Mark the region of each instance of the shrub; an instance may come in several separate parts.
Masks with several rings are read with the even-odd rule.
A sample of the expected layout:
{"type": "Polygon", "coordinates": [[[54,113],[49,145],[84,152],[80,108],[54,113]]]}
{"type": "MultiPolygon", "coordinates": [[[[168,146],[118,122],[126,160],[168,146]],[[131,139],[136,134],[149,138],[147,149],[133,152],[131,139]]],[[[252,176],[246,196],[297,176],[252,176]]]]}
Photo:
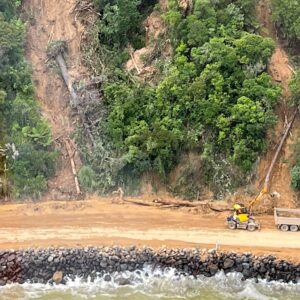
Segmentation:
{"type": "Polygon", "coordinates": [[[50,129],[47,123],[42,117],[36,100],[34,95],[34,91],[31,80],[31,74],[28,66],[23,56],[23,47],[24,25],[17,17],[16,9],[20,5],[20,1],[0,1],[0,143],[3,147],[6,143],[6,162],[2,157],[0,161],[0,178],[3,173],[3,169],[5,162],[8,171],[7,174],[11,190],[14,196],[20,198],[25,196],[39,197],[42,192],[46,190],[47,186],[47,178],[54,174],[55,161],[57,155],[53,150],[51,146],[52,140],[50,129]]]}
{"type": "Polygon", "coordinates": [[[300,189],[300,166],[296,165],[298,166],[294,166],[291,171],[291,185],[294,189],[299,191],[300,189]]]}

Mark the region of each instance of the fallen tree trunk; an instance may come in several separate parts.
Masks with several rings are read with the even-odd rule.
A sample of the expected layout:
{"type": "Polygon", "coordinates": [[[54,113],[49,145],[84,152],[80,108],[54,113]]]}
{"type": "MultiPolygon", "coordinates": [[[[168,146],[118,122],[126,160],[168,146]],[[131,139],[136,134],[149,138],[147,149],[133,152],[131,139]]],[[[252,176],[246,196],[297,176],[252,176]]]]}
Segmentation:
{"type": "Polygon", "coordinates": [[[194,201],[196,202],[182,201],[177,201],[171,200],[173,201],[167,200],[163,200],[165,199],[156,198],[158,199],[154,199],[152,202],[158,205],[171,205],[181,207],[193,207],[202,206],[206,204],[208,203],[203,201],[202,202],[194,201]]]}
{"type": "Polygon", "coordinates": [[[137,201],[133,200],[123,199],[124,202],[126,202],[137,205],[146,206],[154,206],[153,203],[149,202],[137,201]]]}
{"type": "Polygon", "coordinates": [[[61,52],[56,55],[55,59],[61,71],[61,74],[67,87],[70,94],[71,99],[70,102],[71,107],[77,109],[77,111],[81,119],[81,121],[84,127],[93,146],[95,147],[96,144],[93,136],[86,121],[85,115],[84,114],[80,108],[80,99],[77,94],[70,79],[66,63],[64,58],[62,52],[61,52]]]}
{"type": "Polygon", "coordinates": [[[73,176],[74,174],[74,180],[76,189],[76,193],[77,195],[81,195],[81,192],[79,183],[77,174],[76,167],[74,159],[74,155],[75,151],[72,151],[71,144],[70,146],[70,141],[68,139],[64,139],[64,141],[67,151],[70,160],[73,176]]]}
{"type": "Polygon", "coordinates": [[[75,108],[77,108],[79,105],[79,100],[77,95],[73,87],[69,76],[67,67],[63,56],[62,53],[59,53],[56,57],[56,61],[58,64],[60,68],[62,76],[68,89],[70,93],[71,99],[71,106],[75,108]]]}
{"type": "Polygon", "coordinates": [[[277,148],[273,158],[266,175],[264,182],[264,188],[268,193],[270,186],[271,178],[273,171],[275,165],[281,151],[284,143],[292,127],[294,121],[298,112],[298,108],[294,113],[292,119],[287,125],[284,133],[277,148]]]}
{"type": "Polygon", "coordinates": [[[123,201],[134,204],[145,206],[150,206],[166,208],[169,207],[176,208],[185,207],[194,208],[208,206],[213,202],[208,200],[204,201],[197,201],[193,202],[185,201],[164,200],[159,198],[151,201],[142,201],[130,199],[124,199],[123,197],[123,201]]]}
{"type": "Polygon", "coordinates": [[[197,201],[193,202],[183,201],[171,201],[159,199],[155,199],[151,201],[143,201],[128,199],[123,199],[124,202],[130,203],[136,205],[151,207],[157,207],[163,209],[176,208],[174,209],[185,208],[199,208],[205,210],[211,210],[215,212],[221,212],[232,211],[232,209],[230,208],[223,208],[225,209],[217,208],[212,206],[213,202],[214,201],[197,201]]]}

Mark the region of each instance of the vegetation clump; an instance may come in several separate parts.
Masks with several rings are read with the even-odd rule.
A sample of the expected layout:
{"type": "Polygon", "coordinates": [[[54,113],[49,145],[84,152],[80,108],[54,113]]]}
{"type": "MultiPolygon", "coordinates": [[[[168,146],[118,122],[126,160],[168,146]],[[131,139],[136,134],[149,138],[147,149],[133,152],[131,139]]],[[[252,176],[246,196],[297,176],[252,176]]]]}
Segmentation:
{"type": "Polygon", "coordinates": [[[47,55],[49,59],[55,59],[58,55],[63,53],[67,51],[67,46],[66,41],[62,40],[57,40],[59,41],[55,41],[49,44],[47,50],[47,55]]]}
{"type": "Polygon", "coordinates": [[[47,189],[47,178],[53,174],[56,155],[51,146],[52,141],[50,129],[47,123],[41,116],[37,102],[34,95],[34,90],[32,85],[30,69],[24,59],[23,46],[24,33],[25,29],[24,25],[18,17],[16,12],[18,1],[1,0],[0,5],[0,115],[0,145],[3,151],[4,155],[0,156],[0,177],[10,188],[4,192],[18,198],[28,196],[38,197],[41,193],[47,189]]]}
{"type": "Polygon", "coordinates": [[[291,0],[272,0],[273,8],[272,6],[273,14],[273,18],[277,27],[285,36],[289,43],[295,45],[295,44],[299,45],[300,39],[300,0],[289,1],[291,0]]]}
{"type": "MultiPolygon", "coordinates": [[[[109,76],[107,81],[103,86],[104,103],[108,119],[100,126],[110,147],[122,162],[113,173],[111,185],[107,185],[105,190],[120,185],[126,186],[126,178],[139,178],[146,172],[155,172],[167,185],[169,173],[178,165],[183,153],[197,152],[200,167],[194,168],[195,172],[200,172],[201,181],[191,170],[177,182],[185,182],[184,177],[188,177],[189,181],[198,180],[193,186],[202,184],[211,185],[214,190],[222,190],[226,186],[227,191],[234,187],[233,182],[242,182],[234,177],[246,177],[251,171],[259,155],[266,147],[265,132],[276,120],[272,110],[281,92],[279,87],[274,85],[265,70],[274,49],[272,40],[246,30],[250,28],[255,5],[255,1],[209,1],[195,0],[188,14],[184,13],[176,0],[169,0],[169,10],[163,15],[168,29],[167,36],[172,42],[174,53],[171,63],[166,64],[160,81],[155,87],[132,78],[122,71],[109,76]],[[226,165],[227,174],[218,173],[221,165],[226,165]]],[[[114,10],[119,14],[112,14],[110,5],[101,6],[100,30],[106,28],[100,35],[99,41],[110,47],[118,47],[116,39],[117,26],[126,6],[126,13],[139,20],[137,11],[140,1],[130,1],[130,8],[127,0],[114,1],[114,10]],[[109,21],[114,18],[114,22],[109,21]]],[[[92,153],[86,157],[86,164],[92,169],[88,173],[93,186],[104,186],[98,181],[95,170],[96,155],[92,153]]],[[[129,42],[137,32],[135,28],[126,29],[130,24],[122,24],[122,38],[129,42]]],[[[172,188],[177,193],[182,189],[177,185],[172,188]]],[[[190,192],[188,197],[192,198],[198,193],[190,192]]],[[[130,22],[123,18],[121,22],[130,22]]]]}

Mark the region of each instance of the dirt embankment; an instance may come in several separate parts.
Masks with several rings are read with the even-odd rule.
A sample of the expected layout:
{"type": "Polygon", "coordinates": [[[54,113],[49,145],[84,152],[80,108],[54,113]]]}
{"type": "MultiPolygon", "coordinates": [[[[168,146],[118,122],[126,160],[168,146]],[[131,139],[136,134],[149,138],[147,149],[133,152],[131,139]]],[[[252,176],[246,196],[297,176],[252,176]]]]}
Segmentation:
{"type": "MultiPolygon", "coordinates": [[[[71,166],[65,147],[64,139],[70,137],[76,127],[77,119],[72,113],[69,102],[69,93],[58,71],[49,68],[50,61],[48,61],[46,53],[48,45],[53,41],[62,40],[67,41],[68,53],[66,56],[68,67],[72,80],[83,78],[86,72],[81,63],[80,48],[80,38],[84,29],[80,23],[74,18],[73,10],[76,4],[76,0],[60,0],[56,1],[38,0],[25,0],[23,3],[23,15],[27,22],[28,27],[26,43],[26,56],[32,66],[34,87],[35,87],[37,97],[40,103],[42,113],[49,122],[51,127],[54,142],[56,147],[61,153],[59,164],[55,177],[49,181],[49,193],[46,198],[53,199],[64,199],[72,197],[75,191],[74,182],[71,166]]],[[[75,163],[80,167],[80,161],[79,157],[75,155],[75,163]]]]}
{"type": "MultiPolygon", "coordinates": [[[[275,82],[279,83],[282,87],[282,96],[275,109],[275,112],[278,119],[275,129],[268,130],[267,138],[269,145],[268,150],[261,160],[258,167],[257,174],[258,179],[256,185],[261,187],[263,183],[266,173],[275,153],[277,145],[278,145],[282,136],[286,125],[292,119],[295,109],[290,107],[288,103],[289,91],[288,84],[292,76],[292,71],[289,62],[289,58],[278,38],[272,20],[272,12],[270,0],[259,0],[257,7],[257,16],[262,26],[261,30],[261,34],[274,40],[276,48],[269,65],[269,73],[275,82]]],[[[297,117],[293,125],[293,127],[281,152],[281,154],[275,166],[271,186],[271,192],[276,192],[280,195],[276,202],[275,206],[286,207],[295,207],[299,205],[296,193],[291,189],[290,164],[293,153],[292,145],[299,134],[299,117],[297,117]]]]}

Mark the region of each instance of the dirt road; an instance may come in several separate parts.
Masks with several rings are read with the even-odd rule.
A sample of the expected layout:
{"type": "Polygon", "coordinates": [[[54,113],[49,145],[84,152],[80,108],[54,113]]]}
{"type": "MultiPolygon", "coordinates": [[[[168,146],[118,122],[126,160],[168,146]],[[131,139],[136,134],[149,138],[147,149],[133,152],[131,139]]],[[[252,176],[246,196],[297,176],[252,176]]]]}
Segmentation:
{"type": "Polygon", "coordinates": [[[62,246],[111,245],[125,245],[134,244],[140,246],[145,245],[155,247],[165,246],[174,247],[192,247],[211,248],[218,244],[222,250],[251,251],[257,254],[267,254],[271,253],[283,258],[300,261],[300,232],[292,233],[283,233],[275,228],[272,216],[259,217],[263,230],[252,233],[244,231],[231,231],[226,229],[224,220],[226,214],[196,215],[183,211],[161,210],[163,209],[125,204],[112,204],[110,200],[98,199],[98,200],[67,202],[49,202],[37,204],[4,205],[0,207],[0,249],[35,247],[62,246]]]}

